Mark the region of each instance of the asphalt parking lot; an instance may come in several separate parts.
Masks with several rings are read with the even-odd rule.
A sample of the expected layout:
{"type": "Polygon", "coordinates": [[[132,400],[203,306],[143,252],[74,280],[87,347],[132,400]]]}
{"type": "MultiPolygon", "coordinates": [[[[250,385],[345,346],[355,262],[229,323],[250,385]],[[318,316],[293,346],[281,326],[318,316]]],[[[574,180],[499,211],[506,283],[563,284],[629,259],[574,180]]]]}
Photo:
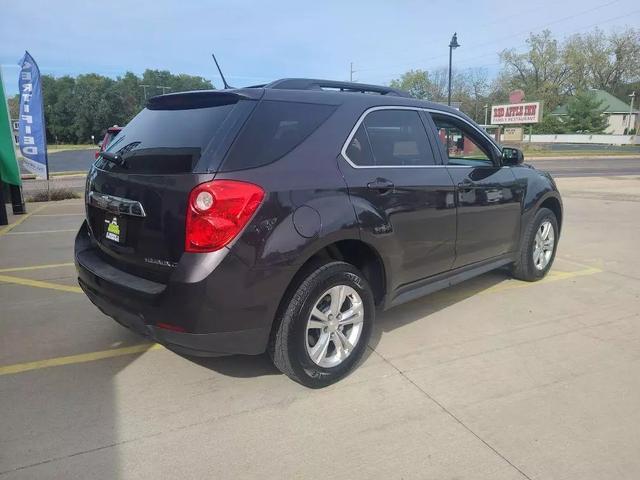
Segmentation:
{"type": "Polygon", "coordinates": [[[13,225],[0,231],[0,479],[199,478],[568,479],[640,479],[640,252],[640,176],[559,178],[566,216],[555,266],[545,280],[532,284],[511,280],[505,273],[496,271],[381,314],[365,361],[349,378],[325,390],[313,391],[297,385],[275,370],[266,357],[185,358],[146,342],[99,313],[78,289],[72,263],[73,236],[84,215],[81,200],[29,205],[29,216],[12,217],[13,225]]]}

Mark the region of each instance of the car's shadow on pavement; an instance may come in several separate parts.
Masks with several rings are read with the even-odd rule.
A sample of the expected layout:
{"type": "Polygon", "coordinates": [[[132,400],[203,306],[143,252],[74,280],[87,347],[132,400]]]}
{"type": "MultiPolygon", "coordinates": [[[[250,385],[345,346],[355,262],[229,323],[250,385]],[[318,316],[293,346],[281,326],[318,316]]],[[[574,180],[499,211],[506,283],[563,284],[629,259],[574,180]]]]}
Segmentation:
{"type": "Polygon", "coordinates": [[[234,355],[214,357],[198,357],[179,354],[182,357],[196,364],[215,371],[223,375],[232,377],[241,378],[259,377],[269,375],[280,375],[281,373],[273,364],[267,353],[259,355],[234,355]]]}
{"type": "MultiPolygon", "coordinates": [[[[363,361],[369,357],[383,339],[385,333],[392,331],[417,321],[428,321],[429,316],[448,307],[480,293],[511,277],[506,270],[496,270],[454,286],[415,300],[383,312],[378,312],[371,339],[363,357],[363,361]]],[[[197,357],[178,354],[184,358],[196,364],[210,369],[226,376],[241,378],[259,377],[269,375],[282,375],[271,362],[268,353],[255,356],[239,355],[212,357],[197,357]]]]}

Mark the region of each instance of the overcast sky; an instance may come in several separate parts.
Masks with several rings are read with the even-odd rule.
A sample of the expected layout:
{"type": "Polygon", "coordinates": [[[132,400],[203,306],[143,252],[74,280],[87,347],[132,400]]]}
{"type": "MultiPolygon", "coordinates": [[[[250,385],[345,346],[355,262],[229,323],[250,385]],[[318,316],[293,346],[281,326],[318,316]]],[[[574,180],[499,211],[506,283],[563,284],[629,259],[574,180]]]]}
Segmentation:
{"type": "Polygon", "coordinates": [[[200,0],[110,0],[106,2],[69,0],[4,1],[0,18],[0,60],[5,87],[10,95],[17,92],[18,62],[26,48],[36,60],[42,72],[58,76],[94,72],[115,77],[129,70],[139,74],[147,67],[204,76],[221,86],[209,52],[215,51],[229,82],[235,86],[243,86],[285,77],[298,76],[348,80],[350,62],[354,62],[355,80],[372,83],[386,83],[408,69],[433,69],[447,65],[449,39],[456,30],[462,47],[454,52],[454,66],[459,68],[484,67],[492,74],[498,70],[498,52],[509,47],[523,49],[528,32],[549,28],[558,37],[590,30],[597,25],[606,30],[640,24],[640,3],[636,0],[546,0],[526,2],[454,0],[446,1],[375,0],[306,2],[302,0],[223,2],[200,0]]]}

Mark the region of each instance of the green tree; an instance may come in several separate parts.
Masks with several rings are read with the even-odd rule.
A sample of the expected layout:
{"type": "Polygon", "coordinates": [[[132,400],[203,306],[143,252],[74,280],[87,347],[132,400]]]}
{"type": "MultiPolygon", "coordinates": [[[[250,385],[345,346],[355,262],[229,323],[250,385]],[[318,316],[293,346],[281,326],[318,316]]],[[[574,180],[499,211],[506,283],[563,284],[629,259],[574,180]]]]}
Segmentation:
{"type": "Polygon", "coordinates": [[[163,93],[209,89],[213,89],[212,83],[202,77],[183,74],[174,75],[167,71],[146,69],[141,78],[140,84],[148,85],[147,90],[148,97],[159,95],[163,93]]]}
{"type": "Polygon", "coordinates": [[[607,118],[603,114],[604,109],[601,101],[598,101],[593,93],[588,91],[579,91],[570,99],[567,105],[568,112],[566,125],[567,131],[577,133],[602,133],[607,127],[608,123],[607,118]]]}
{"type": "Polygon", "coordinates": [[[77,139],[75,131],[76,104],[75,89],[76,83],[75,79],[69,76],[56,78],[46,75],[42,77],[43,91],[43,97],[48,143],[75,143],[77,139]]]}
{"type": "MultiPolygon", "coordinates": [[[[470,69],[462,71],[454,71],[452,81],[452,101],[460,105],[460,109],[476,120],[484,121],[483,117],[484,113],[483,105],[488,101],[490,86],[486,71],[482,69],[470,69]]],[[[403,74],[397,79],[391,81],[389,86],[406,91],[413,97],[440,103],[446,103],[448,94],[448,71],[445,67],[430,72],[423,70],[411,70],[403,74]]]]}
{"type": "MultiPolygon", "coordinates": [[[[48,143],[83,143],[91,141],[91,135],[96,142],[103,136],[107,127],[117,124],[125,126],[145,105],[144,91],[141,85],[150,85],[147,89],[148,97],[163,93],[159,86],[164,86],[166,93],[200,89],[213,89],[211,82],[201,77],[183,74],[175,75],[167,71],[146,70],[141,78],[130,71],[115,79],[95,74],[88,74],[75,77],[65,76],[57,78],[47,75],[42,75],[43,99],[48,143]]],[[[12,118],[18,118],[19,99],[17,95],[9,101],[12,118]]]]}
{"type": "Polygon", "coordinates": [[[572,90],[570,82],[571,74],[571,67],[567,64],[563,47],[552,37],[550,30],[545,30],[539,34],[531,34],[527,40],[528,50],[523,53],[519,53],[512,49],[505,50],[499,55],[504,68],[500,75],[501,88],[507,92],[516,89],[523,89],[529,100],[543,100],[546,109],[552,110],[560,104],[568,93],[572,90]]]}
{"type": "Polygon", "coordinates": [[[122,104],[114,89],[115,80],[96,74],[87,74],[76,77],[75,96],[75,107],[76,113],[74,123],[74,129],[77,143],[90,143],[92,134],[96,140],[106,128],[118,122],[122,114],[122,104]]]}
{"type": "Polygon", "coordinates": [[[144,106],[145,101],[144,94],[141,84],[141,79],[132,72],[126,72],[123,76],[118,78],[116,82],[115,89],[116,93],[119,97],[122,103],[123,113],[122,125],[128,123],[144,106]]]}
{"type": "Polygon", "coordinates": [[[411,70],[401,75],[402,76],[398,79],[391,80],[390,87],[400,89],[406,91],[412,96],[416,98],[431,100],[433,91],[433,85],[429,77],[429,72],[422,70],[411,70]]]}
{"type": "Polygon", "coordinates": [[[19,115],[19,100],[20,98],[18,94],[8,98],[7,101],[9,109],[9,115],[11,119],[18,119],[19,115]]]}
{"type": "Polygon", "coordinates": [[[591,32],[573,35],[566,41],[564,54],[567,64],[571,70],[571,80],[575,89],[597,88],[611,92],[617,92],[624,84],[638,79],[640,70],[640,30],[629,28],[606,35],[602,30],[597,28],[591,32]]]}
{"type": "Polygon", "coordinates": [[[532,132],[536,134],[560,134],[567,133],[567,127],[566,123],[561,120],[558,116],[545,113],[541,122],[537,124],[532,124],[532,132]]]}

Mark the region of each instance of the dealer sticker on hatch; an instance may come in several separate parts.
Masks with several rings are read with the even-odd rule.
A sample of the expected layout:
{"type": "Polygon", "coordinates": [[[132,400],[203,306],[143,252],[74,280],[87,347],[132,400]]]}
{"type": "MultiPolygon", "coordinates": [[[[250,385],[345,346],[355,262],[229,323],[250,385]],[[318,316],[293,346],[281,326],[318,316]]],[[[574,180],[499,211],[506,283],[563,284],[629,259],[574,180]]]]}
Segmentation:
{"type": "Polygon", "coordinates": [[[118,223],[118,218],[113,216],[112,220],[105,219],[105,222],[107,225],[105,236],[106,238],[115,242],[121,242],[121,229],[118,223]]]}

